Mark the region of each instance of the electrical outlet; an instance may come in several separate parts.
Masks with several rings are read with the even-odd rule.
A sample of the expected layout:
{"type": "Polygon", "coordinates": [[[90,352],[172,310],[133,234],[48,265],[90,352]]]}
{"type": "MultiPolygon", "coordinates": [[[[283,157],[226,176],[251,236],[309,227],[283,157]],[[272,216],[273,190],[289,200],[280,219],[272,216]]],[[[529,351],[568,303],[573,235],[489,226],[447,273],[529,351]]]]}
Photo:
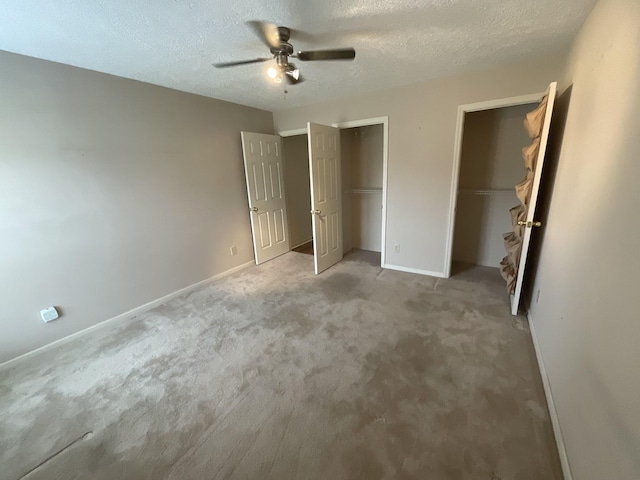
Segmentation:
{"type": "Polygon", "coordinates": [[[230,254],[233,256],[237,254],[237,247],[235,246],[231,246],[230,249],[230,254]]]}
{"type": "Polygon", "coordinates": [[[536,303],[539,303],[540,297],[540,289],[537,290],[536,299],[536,303]]]}
{"type": "Polygon", "coordinates": [[[400,253],[400,244],[396,244],[395,243],[394,248],[395,253],[400,253]]]}

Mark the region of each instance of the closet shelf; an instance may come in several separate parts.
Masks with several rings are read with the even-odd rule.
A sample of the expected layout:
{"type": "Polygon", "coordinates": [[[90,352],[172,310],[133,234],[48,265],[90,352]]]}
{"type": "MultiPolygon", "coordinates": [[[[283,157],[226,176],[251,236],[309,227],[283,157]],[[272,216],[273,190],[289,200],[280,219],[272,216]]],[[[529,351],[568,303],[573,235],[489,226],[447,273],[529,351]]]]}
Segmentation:
{"type": "Polygon", "coordinates": [[[382,193],[382,188],[353,188],[351,189],[346,190],[347,195],[348,194],[369,194],[382,193]]]}
{"type": "Polygon", "coordinates": [[[515,195],[515,192],[513,188],[509,189],[459,189],[457,194],[464,195],[508,195],[510,194],[515,195]]]}

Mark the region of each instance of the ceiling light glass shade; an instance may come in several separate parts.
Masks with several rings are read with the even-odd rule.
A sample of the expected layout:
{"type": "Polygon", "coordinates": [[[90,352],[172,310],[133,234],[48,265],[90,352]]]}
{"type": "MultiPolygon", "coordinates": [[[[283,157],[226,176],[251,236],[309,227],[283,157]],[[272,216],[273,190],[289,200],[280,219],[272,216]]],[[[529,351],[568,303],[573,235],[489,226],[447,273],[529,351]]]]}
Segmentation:
{"type": "Polygon", "coordinates": [[[296,80],[299,80],[300,73],[298,69],[295,69],[290,72],[290,76],[296,80]]]}

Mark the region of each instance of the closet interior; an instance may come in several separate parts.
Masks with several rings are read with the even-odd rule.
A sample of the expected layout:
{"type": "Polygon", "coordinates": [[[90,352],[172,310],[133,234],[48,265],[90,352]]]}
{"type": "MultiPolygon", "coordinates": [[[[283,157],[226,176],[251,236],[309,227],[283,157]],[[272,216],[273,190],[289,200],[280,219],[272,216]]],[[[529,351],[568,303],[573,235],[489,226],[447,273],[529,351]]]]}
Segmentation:
{"type": "Polygon", "coordinates": [[[342,129],[340,133],[342,172],[343,248],[345,253],[353,248],[381,253],[382,233],[383,177],[383,138],[384,132],[382,123],[368,126],[342,129]]]}
{"type": "Polygon", "coordinates": [[[284,154],[284,177],[290,244],[292,250],[313,254],[312,241],[311,197],[310,186],[308,139],[307,134],[303,134],[281,138],[284,154]]]}
{"type": "Polygon", "coordinates": [[[518,203],[514,187],[522,178],[525,173],[522,160],[522,149],[532,142],[522,124],[527,113],[536,108],[537,104],[533,103],[468,113],[465,115],[458,186],[454,236],[452,256],[454,262],[468,263],[498,268],[505,253],[503,234],[513,229],[509,210],[518,203]]]}
{"type": "MultiPolygon", "coordinates": [[[[343,254],[354,248],[381,253],[382,233],[383,171],[383,160],[384,132],[383,123],[369,126],[341,129],[340,134],[342,198],[343,254]]],[[[306,134],[282,137],[282,142],[285,159],[284,164],[284,177],[287,214],[291,249],[303,253],[313,254],[312,236],[311,201],[309,166],[308,138],[306,134]]]]}

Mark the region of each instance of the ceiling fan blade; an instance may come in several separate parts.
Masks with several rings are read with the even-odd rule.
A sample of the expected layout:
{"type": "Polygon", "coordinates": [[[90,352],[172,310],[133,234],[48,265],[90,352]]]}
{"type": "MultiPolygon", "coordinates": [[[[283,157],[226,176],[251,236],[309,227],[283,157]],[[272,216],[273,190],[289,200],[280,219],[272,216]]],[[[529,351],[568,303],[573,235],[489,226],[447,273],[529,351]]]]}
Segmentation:
{"type": "Polygon", "coordinates": [[[246,23],[252,28],[252,29],[264,44],[271,48],[279,48],[281,41],[279,31],[277,26],[273,24],[265,22],[259,21],[250,21],[246,23]]]}
{"type": "Polygon", "coordinates": [[[353,48],[345,48],[343,49],[320,50],[310,51],[302,51],[297,53],[297,58],[302,61],[311,61],[334,60],[354,60],[356,52],[353,48]]]}
{"type": "Polygon", "coordinates": [[[237,66],[249,64],[258,63],[268,61],[273,59],[271,58],[257,58],[257,59],[238,61],[231,62],[213,63],[212,65],[217,68],[224,68],[237,66]]]}

